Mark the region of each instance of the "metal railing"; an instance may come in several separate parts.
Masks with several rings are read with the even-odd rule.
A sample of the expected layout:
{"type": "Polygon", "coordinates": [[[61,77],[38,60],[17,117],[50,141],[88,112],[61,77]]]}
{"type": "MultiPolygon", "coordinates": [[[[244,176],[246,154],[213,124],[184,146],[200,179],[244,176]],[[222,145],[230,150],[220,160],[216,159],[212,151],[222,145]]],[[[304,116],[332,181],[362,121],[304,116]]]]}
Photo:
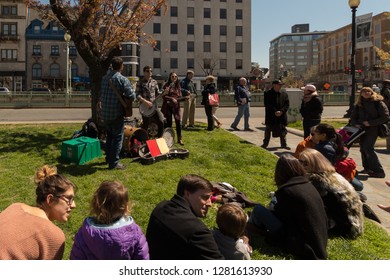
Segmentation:
{"type": "MultiPolygon", "coordinates": [[[[66,96],[65,92],[53,92],[49,93],[45,92],[38,92],[27,91],[21,92],[0,93],[0,108],[57,108],[55,107],[61,108],[66,106],[66,96]]],[[[74,91],[70,94],[69,103],[69,107],[89,108],[91,104],[91,97],[89,91],[74,91]]],[[[347,106],[349,103],[349,95],[345,93],[335,93],[331,94],[327,93],[322,93],[320,94],[325,106],[347,106]]],[[[233,106],[235,105],[234,100],[234,94],[230,93],[224,93],[220,95],[220,106],[224,107],[233,106]]],[[[255,107],[258,106],[263,106],[264,98],[264,93],[255,93],[251,95],[251,106],[255,107]]],[[[201,106],[201,95],[199,92],[197,100],[197,106],[201,106]]],[[[137,103],[134,103],[133,107],[137,107],[137,103]]]]}

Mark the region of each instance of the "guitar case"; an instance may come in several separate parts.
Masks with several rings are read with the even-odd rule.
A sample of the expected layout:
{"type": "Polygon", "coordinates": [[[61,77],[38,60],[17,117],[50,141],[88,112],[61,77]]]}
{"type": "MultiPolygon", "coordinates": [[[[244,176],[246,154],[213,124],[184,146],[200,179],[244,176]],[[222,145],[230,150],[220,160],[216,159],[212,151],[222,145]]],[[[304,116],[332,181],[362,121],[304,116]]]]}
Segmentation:
{"type": "Polygon", "coordinates": [[[146,144],[141,148],[139,153],[140,157],[139,161],[144,165],[149,165],[163,160],[181,158],[179,159],[184,159],[189,156],[189,152],[187,149],[177,148],[172,148],[174,141],[174,132],[172,128],[166,128],[163,133],[163,137],[146,141],[146,144]]]}

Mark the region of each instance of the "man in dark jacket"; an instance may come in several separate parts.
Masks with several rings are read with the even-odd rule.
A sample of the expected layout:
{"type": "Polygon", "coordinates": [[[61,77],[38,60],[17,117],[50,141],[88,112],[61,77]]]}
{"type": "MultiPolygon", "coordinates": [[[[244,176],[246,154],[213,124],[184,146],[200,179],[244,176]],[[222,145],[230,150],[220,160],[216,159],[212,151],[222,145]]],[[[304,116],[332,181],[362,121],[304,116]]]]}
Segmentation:
{"type": "Polygon", "coordinates": [[[260,147],[267,148],[271,136],[271,132],[273,133],[273,137],[280,137],[281,147],[285,149],[290,150],[287,144],[286,139],[287,132],[286,128],[287,124],[287,112],[289,108],[289,99],[287,93],[280,91],[283,84],[283,82],[279,80],[274,80],[272,83],[272,89],[264,93],[265,120],[266,127],[264,135],[263,143],[260,147]]]}
{"type": "Polygon", "coordinates": [[[211,197],[213,186],[209,181],[199,176],[190,174],[182,177],[179,182],[176,193],[170,201],[163,201],[156,206],[150,217],[146,235],[149,247],[150,258],[157,260],[175,260],[224,259],[221,254],[211,232],[199,218],[203,218],[207,216],[208,209],[211,205],[211,197]]]}

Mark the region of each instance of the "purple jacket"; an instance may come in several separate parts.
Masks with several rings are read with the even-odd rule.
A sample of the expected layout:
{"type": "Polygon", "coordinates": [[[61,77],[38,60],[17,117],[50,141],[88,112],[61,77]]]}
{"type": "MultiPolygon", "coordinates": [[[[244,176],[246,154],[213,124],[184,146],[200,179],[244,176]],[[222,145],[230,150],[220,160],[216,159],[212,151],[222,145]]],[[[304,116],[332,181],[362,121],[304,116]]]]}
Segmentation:
{"type": "Polygon", "coordinates": [[[75,235],[74,242],[70,255],[70,260],[145,260],[149,260],[149,250],[147,241],[140,227],[134,222],[133,218],[129,216],[130,217],[123,217],[112,225],[105,225],[95,224],[91,216],[85,219],[82,226],[75,235]]]}

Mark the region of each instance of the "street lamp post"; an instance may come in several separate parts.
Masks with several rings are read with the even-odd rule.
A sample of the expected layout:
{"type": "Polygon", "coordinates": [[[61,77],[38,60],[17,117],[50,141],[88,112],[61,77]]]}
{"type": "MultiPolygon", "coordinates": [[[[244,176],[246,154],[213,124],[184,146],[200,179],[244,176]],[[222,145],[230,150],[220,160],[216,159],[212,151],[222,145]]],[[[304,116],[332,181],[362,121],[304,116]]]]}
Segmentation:
{"type": "Polygon", "coordinates": [[[356,85],[355,60],[356,37],[356,11],[360,3],[360,0],[349,0],[349,5],[351,9],[352,13],[352,19],[351,50],[350,68],[351,72],[351,90],[349,104],[349,108],[344,117],[350,117],[354,108],[355,98],[356,85]]]}
{"type": "Polygon", "coordinates": [[[68,107],[69,107],[70,92],[69,87],[69,45],[71,38],[71,36],[67,31],[64,36],[64,40],[66,41],[66,83],[65,102],[65,106],[68,107]]]}

